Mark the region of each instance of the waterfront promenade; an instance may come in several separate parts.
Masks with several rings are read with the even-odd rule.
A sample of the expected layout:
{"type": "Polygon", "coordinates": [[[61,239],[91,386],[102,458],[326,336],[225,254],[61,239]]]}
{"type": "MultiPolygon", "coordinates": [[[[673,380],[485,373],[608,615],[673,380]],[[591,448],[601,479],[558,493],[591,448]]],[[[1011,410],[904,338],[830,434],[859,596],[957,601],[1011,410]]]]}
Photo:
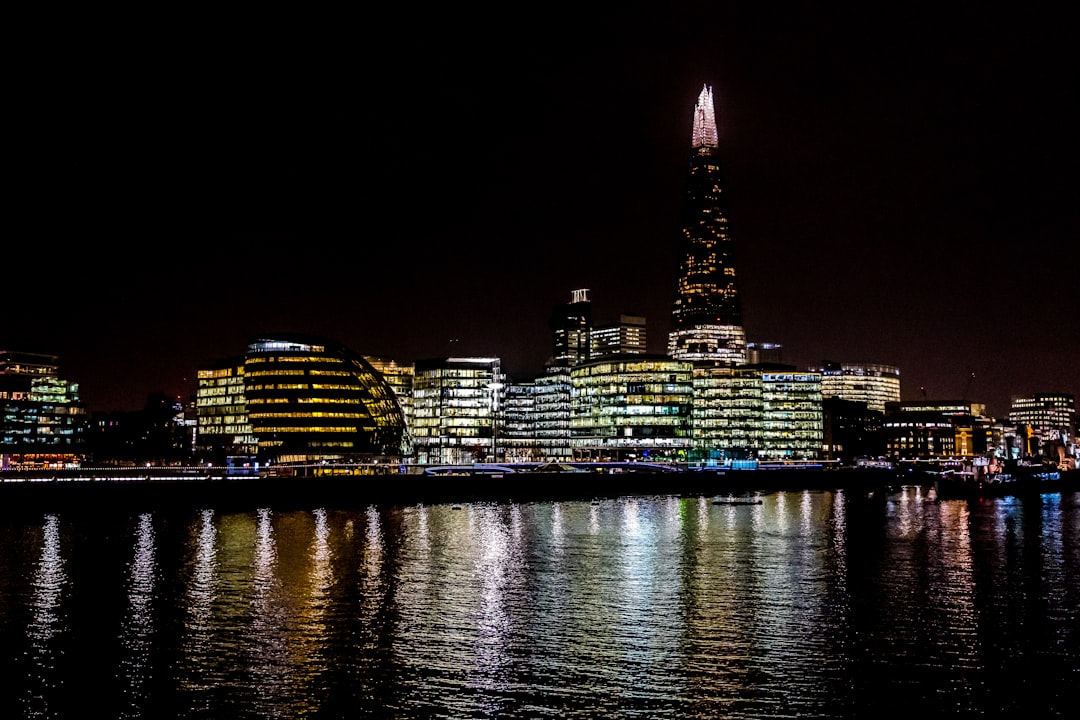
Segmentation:
{"type": "Polygon", "coordinates": [[[858,489],[868,493],[889,491],[903,484],[933,484],[921,473],[906,474],[890,469],[780,466],[751,469],[677,469],[656,464],[578,464],[575,469],[592,468],[582,472],[544,470],[536,466],[499,473],[498,466],[484,465],[471,473],[466,465],[442,474],[425,474],[422,466],[306,466],[238,474],[214,467],[160,467],[0,472],[0,512],[113,507],[124,509],[188,508],[251,509],[264,506],[297,508],[328,507],[349,508],[377,504],[400,505],[498,501],[583,500],[634,495],[725,495],[800,489],[858,489]]]}

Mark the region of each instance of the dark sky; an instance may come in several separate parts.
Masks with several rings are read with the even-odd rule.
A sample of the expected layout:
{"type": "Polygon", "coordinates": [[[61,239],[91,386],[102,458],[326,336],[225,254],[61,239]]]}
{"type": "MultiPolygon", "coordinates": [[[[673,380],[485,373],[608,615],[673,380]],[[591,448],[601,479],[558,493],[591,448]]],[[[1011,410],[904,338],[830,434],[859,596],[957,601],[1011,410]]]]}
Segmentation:
{"type": "Polygon", "coordinates": [[[363,16],[150,17],[97,32],[34,30],[8,98],[5,169],[10,207],[5,235],[0,349],[55,353],[92,411],[142,408],[149,393],[189,394],[198,366],[243,352],[248,339],[263,333],[293,331],[325,335],[361,352],[411,360],[448,355],[496,355],[517,380],[537,374],[550,352],[549,313],[576,288],[590,288],[598,323],[624,312],[647,316],[650,350],[664,352],[672,299],[682,184],[688,157],[693,105],[703,85],[713,86],[748,340],[783,344],[785,360],[805,369],[827,360],[897,364],[905,400],[969,398],[1004,416],[1010,394],[1063,390],[1080,396],[1080,329],[1077,274],[1080,233],[1080,87],[1074,25],[1041,4],[998,13],[981,4],[865,6],[701,2],[585,13],[576,5],[516,6],[512,14],[412,7],[363,16]]]}

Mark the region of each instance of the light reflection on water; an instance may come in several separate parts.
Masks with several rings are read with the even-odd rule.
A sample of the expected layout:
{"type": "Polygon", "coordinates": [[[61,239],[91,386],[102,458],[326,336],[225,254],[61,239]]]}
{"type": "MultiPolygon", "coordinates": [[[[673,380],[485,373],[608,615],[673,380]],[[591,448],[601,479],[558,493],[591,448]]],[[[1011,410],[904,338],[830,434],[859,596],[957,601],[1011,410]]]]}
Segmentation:
{"type": "Polygon", "coordinates": [[[105,523],[92,514],[4,522],[0,529],[0,628],[6,680],[0,716],[79,717],[86,706],[66,691],[80,671],[115,678],[96,688],[116,717],[260,717],[443,717],[556,718],[862,717],[892,711],[967,713],[1009,711],[1063,715],[1080,678],[1080,496],[933,502],[912,486],[886,498],[841,492],[777,492],[763,495],[761,505],[716,505],[701,497],[627,497],[601,501],[420,506],[279,512],[266,508],[248,513],[142,514],[105,523]],[[96,668],[76,667],[65,658],[91,641],[96,668]],[[80,612],[74,599],[92,591],[99,604],[93,613],[80,612]]]}

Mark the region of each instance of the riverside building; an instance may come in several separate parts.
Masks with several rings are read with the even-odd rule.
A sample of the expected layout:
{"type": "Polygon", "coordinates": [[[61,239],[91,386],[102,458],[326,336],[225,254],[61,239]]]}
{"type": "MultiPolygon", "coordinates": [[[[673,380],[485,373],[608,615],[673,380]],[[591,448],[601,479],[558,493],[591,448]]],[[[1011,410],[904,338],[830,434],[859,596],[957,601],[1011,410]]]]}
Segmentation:
{"type": "Polygon", "coordinates": [[[242,445],[249,425],[259,463],[285,464],[398,462],[410,454],[404,416],[389,384],[364,358],[336,342],[310,336],[289,334],[256,339],[248,345],[241,364],[226,362],[200,372],[197,394],[198,431],[196,445],[206,451],[242,445]],[[242,401],[238,391],[242,385],[242,401]]]}
{"type": "Polygon", "coordinates": [[[498,419],[502,409],[506,378],[502,372],[500,359],[489,357],[449,357],[417,361],[414,365],[413,384],[413,421],[412,434],[418,464],[453,465],[505,460],[504,453],[500,451],[498,419]]]}
{"type": "Polygon", "coordinates": [[[727,203],[718,155],[718,141],[712,89],[706,85],[699,95],[694,111],[691,138],[691,153],[682,210],[682,233],[668,352],[674,359],[742,364],[746,362],[746,340],[742,322],[741,302],[736,277],[734,244],[729,226],[727,203]]]}
{"type": "Polygon", "coordinates": [[[570,440],[575,460],[641,460],[686,461],[691,445],[691,409],[693,401],[693,366],[691,362],[660,355],[609,355],[571,368],[571,391],[570,440]]]}
{"type": "Polygon", "coordinates": [[[220,359],[208,367],[197,370],[196,407],[196,429],[195,450],[197,458],[220,466],[238,460],[242,463],[257,462],[258,444],[247,413],[247,403],[244,382],[244,357],[220,359]]]}
{"type": "Polygon", "coordinates": [[[846,400],[865,403],[869,409],[884,413],[886,404],[901,402],[900,370],[895,366],[881,364],[841,363],[826,361],[821,368],[810,369],[821,374],[822,398],[840,398],[846,400]]]}
{"type": "Polygon", "coordinates": [[[1030,395],[1019,395],[1012,397],[1008,417],[1010,423],[1028,428],[1028,440],[1025,454],[1034,455],[1046,449],[1049,454],[1054,453],[1054,448],[1060,446],[1066,454],[1075,457],[1076,453],[1075,441],[1076,435],[1076,409],[1074,396],[1067,393],[1039,393],[1030,395]]]}
{"type": "Polygon", "coordinates": [[[77,467],[84,461],[87,453],[88,413],[79,395],[79,384],[60,378],[58,356],[38,353],[0,351],[0,469],[77,467]]]}
{"type": "Polygon", "coordinates": [[[815,372],[798,371],[792,366],[771,364],[730,366],[721,363],[710,366],[695,362],[694,376],[692,460],[707,465],[746,460],[782,461],[809,461],[821,458],[823,443],[823,422],[820,375],[815,372]]]}

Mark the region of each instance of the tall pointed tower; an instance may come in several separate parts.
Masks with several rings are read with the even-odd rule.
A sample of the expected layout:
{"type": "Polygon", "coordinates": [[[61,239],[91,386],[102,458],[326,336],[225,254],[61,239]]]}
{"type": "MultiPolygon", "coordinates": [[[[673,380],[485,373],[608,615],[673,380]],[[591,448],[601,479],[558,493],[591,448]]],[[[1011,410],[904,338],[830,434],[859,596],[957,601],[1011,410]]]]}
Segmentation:
{"type": "Polygon", "coordinates": [[[712,89],[705,85],[697,100],[694,112],[690,162],[684,197],[681,244],[668,351],[673,358],[739,364],[746,363],[746,341],[742,321],[741,304],[737,286],[733,247],[717,149],[718,145],[712,89]]]}

